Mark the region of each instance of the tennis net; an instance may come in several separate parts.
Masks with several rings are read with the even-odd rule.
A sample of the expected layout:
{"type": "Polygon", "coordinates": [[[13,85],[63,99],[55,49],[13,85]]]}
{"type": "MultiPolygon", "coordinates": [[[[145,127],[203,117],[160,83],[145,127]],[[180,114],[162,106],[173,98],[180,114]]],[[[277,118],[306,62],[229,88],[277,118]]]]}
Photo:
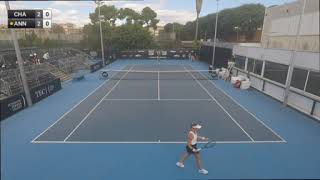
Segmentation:
{"type": "Polygon", "coordinates": [[[215,79],[213,75],[210,71],[206,70],[184,70],[178,71],[180,70],[168,71],[158,71],[150,70],[152,71],[140,70],[105,70],[101,71],[101,76],[108,79],[121,80],[210,80],[215,79]]]}

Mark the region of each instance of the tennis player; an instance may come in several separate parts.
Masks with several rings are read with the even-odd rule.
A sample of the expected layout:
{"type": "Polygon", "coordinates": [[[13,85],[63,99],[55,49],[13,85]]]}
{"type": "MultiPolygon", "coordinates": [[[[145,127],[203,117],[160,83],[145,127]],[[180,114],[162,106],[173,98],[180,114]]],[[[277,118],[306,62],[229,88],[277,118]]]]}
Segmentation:
{"type": "Polygon", "coordinates": [[[208,138],[199,136],[197,132],[202,126],[196,123],[192,123],[188,135],[188,139],[186,149],[187,152],[185,152],[179,162],[176,163],[177,166],[181,168],[184,168],[184,162],[190,155],[194,155],[195,157],[197,166],[199,170],[198,172],[202,174],[208,174],[208,171],[203,168],[201,163],[200,154],[200,149],[197,148],[197,141],[200,140],[208,140],[208,138]]]}

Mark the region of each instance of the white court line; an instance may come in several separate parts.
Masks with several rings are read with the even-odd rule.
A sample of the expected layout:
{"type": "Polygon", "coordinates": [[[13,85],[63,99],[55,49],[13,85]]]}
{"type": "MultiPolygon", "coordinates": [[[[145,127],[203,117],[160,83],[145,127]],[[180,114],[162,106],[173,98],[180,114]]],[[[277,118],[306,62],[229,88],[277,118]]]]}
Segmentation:
{"type": "Polygon", "coordinates": [[[158,70],[158,100],[160,100],[160,72],[158,70]]]}
{"type": "Polygon", "coordinates": [[[158,99],[111,99],[108,98],[104,99],[104,101],[158,101],[158,99]]]}
{"type": "Polygon", "coordinates": [[[53,126],[60,121],[64,117],[74,109],[78,106],[90,96],[94,93],[100,88],[104,85],[110,80],[108,78],[107,80],[96,88],[89,94],[78,103],[75,105],[61,116],[61,117],[52,124],[41,133],[32,140],[32,142],[34,141],[47,131],[53,126]]]}
{"type": "Polygon", "coordinates": [[[158,101],[212,101],[212,99],[161,99],[158,101]]]}
{"type": "Polygon", "coordinates": [[[204,86],[193,76],[193,74],[188,71],[188,68],[187,70],[184,66],[184,68],[202,88],[212,99],[213,100],[217,103],[222,110],[230,117],[243,132],[252,140],[250,141],[254,141],[254,140],[242,127],[229,113],[220,103],[216,100],[204,86]]]}
{"type": "MultiPolygon", "coordinates": [[[[113,141],[115,142],[109,141],[34,141],[31,143],[38,144],[186,144],[186,141],[159,141],[126,141],[120,142],[122,141],[113,141]]],[[[273,143],[286,143],[283,141],[216,141],[216,143],[221,144],[254,144],[273,143]]],[[[200,144],[206,143],[204,142],[197,142],[200,144]]]]}
{"type": "Polygon", "coordinates": [[[115,88],[120,82],[121,80],[122,79],[127,75],[134,66],[134,64],[119,80],[110,90],[91,110],[80,122],[73,130],[64,140],[65,142],[78,128],[91,114],[103,101],[115,88]]]}
{"type": "Polygon", "coordinates": [[[211,99],[110,99],[106,98],[108,99],[104,99],[104,101],[214,101],[211,99]]]}
{"type": "MultiPolygon", "coordinates": [[[[267,125],[265,123],[252,113],[246,108],[237,101],[223,90],[210,80],[208,80],[212,85],[218,89],[233,101],[238,105],[244,110],[252,116],[259,122],[263,125],[279,138],[284,142],[286,142],[286,140],[285,140],[271,128],[267,125]]],[[[201,76],[206,77],[201,73],[200,72],[201,76]]]]}

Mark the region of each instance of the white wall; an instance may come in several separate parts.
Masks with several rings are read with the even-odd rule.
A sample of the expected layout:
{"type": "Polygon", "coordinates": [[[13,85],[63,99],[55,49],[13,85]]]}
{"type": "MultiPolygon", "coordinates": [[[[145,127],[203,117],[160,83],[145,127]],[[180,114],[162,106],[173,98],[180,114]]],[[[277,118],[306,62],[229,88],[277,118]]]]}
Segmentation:
{"type": "Polygon", "coordinates": [[[299,18],[298,14],[297,16],[285,17],[277,19],[271,21],[271,27],[270,31],[268,35],[271,36],[281,36],[292,35],[296,35],[298,27],[299,18]]]}
{"type": "Polygon", "coordinates": [[[263,54],[264,49],[263,48],[255,47],[251,47],[253,48],[248,48],[247,53],[247,55],[250,55],[250,58],[258,59],[262,59],[263,57],[264,52],[263,54]]]}
{"type": "Polygon", "coordinates": [[[314,112],[314,117],[320,120],[320,103],[319,102],[317,103],[316,104],[314,112]]]}
{"type": "MultiPolygon", "coordinates": [[[[281,64],[289,65],[291,60],[293,51],[288,50],[272,49],[257,47],[235,46],[232,54],[265,61],[269,61],[281,64]]],[[[294,56],[294,67],[297,67],[309,70],[320,71],[320,53],[316,52],[298,51],[294,56]]],[[[284,98],[284,88],[277,85],[271,82],[266,81],[261,77],[250,76],[251,86],[258,90],[259,90],[282,102],[284,98]],[[264,91],[263,89],[263,83],[265,81],[264,91]]],[[[296,109],[309,115],[311,115],[312,107],[315,100],[311,97],[306,94],[300,94],[297,92],[293,92],[291,89],[288,98],[288,104],[296,109]]],[[[317,102],[312,116],[320,120],[320,103],[317,102]]],[[[238,75],[246,75],[246,72],[242,72],[238,71],[238,75]]],[[[233,74],[236,75],[236,73],[233,74]]]]}
{"type": "Polygon", "coordinates": [[[265,82],[265,88],[264,92],[269,95],[281,101],[283,101],[284,97],[284,89],[282,88],[267,82],[265,82]]]}
{"type": "MultiPolygon", "coordinates": [[[[277,19],[272,20],[271,23],[271,29],[268,35],[271,36],[294,36],[297,34],[298,26],[300,15],[296,15],[296,16],[285,17],[277,19]]],[[[300,35],[304,36],[307,35],[319,35],[319,10],[318,12],[314,12],[306,14],[303,15],[301,23],[300,35]]]]}
{"type": "Polygon", "coordinates": [[[288,104],[310,115],[313,104],[313,100],[312,100],[308,98],[293,92],[290,92],[289,95],[288,100],[288,104]]]}
{"type": "MultiPolygon", "coordinates": [[[[273,49],[269,49],[257,47],[235,46],[233,50],[233,54],[236,55],[245,56],[249,58],[251,58],[269,61],[282,64],[289,65],[291,60],[292,52],[293,51],[285,50],[273,49]]],[[[294,66],[299,67],[306,69],[310,69],[318,71],[320,70],[320,53],[318,52],[317,52],[298,51],[295,55],[294,64],[294,66]]]]}
{"type": "MultiPolygon", "coordinates": [[[[314,102],[313,98],[306,95],[302,95],[295,92],[294,93],[292,89],[289,92],[288,101],[288,105],[319,120],[320,120],[320,102],[316,102],[315,108],[313,114],[311,114],[312,112],[312,107],[314,102]]],[[[261,77],[251,75],[249,76],[251,83],[251,87],[263,92],[268,95],[282,102],[283,102],[284,98],[284,88],[279,85],[274,85],[278,83],[274,83],[270,82],[261,77]],[[264,88],[263,90],[263,83],[265,83],[264,88]]],[[[233,70],[233,74],[236,75],[236,74],[241,75],[246,75],[246,73],[244,72],[240,72],[244,70],[239,70],[238,68],[234,68],[233,70]]]]}
{"type": "MultiPolygon", "coordinates": [[[[264,52],[264,59],[267,61],[269,61],[282,64],[288,65],[290,64],[291,52],[291,51],[284,50],[270,49],[265,49],[264,52]]],[[[251,56],[250,53],[249,56],[251,56]]]]}
{"type": "Polygon", "coordinates": [[[251,86],[254,87],[254,88],[259,90],[262,91],[263,85],[263,80],[256,78],[257,77],[250,76],[251,86]]]}
{"type": "Polygon", "coordinates": [[[248,47],[240,46],[234,46],[233,51],[233,53],[241,56],[246,56],[248,53],[248,47]]]}
{"type": "Polygon", "coordinates": [[[306,14],[303,15],[302,20],[301,28],[300,33],[302,35],[319,35],[319,12],[320,11],[306,14]]]}
{"type": "Polygon", "coordinates": [[[310,69],[318,71],[320,70],[320,53],[306,52],[297,52],[297,54],[295,56],[294,62],[295,66],[300,67],[307,69],[310,69]]]}

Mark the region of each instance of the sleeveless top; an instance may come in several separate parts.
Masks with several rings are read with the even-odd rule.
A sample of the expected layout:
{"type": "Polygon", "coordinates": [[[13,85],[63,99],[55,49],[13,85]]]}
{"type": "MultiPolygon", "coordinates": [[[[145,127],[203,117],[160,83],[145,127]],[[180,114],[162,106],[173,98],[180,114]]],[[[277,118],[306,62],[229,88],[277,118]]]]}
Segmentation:
{"type": "Polygon", "coordinates": [[[197,133],[195,133],[192,131],[188,132],[191,133],[193,136],[193,138],[191,142],[191,145],[193,145],[197,144],[197,133]]]}

